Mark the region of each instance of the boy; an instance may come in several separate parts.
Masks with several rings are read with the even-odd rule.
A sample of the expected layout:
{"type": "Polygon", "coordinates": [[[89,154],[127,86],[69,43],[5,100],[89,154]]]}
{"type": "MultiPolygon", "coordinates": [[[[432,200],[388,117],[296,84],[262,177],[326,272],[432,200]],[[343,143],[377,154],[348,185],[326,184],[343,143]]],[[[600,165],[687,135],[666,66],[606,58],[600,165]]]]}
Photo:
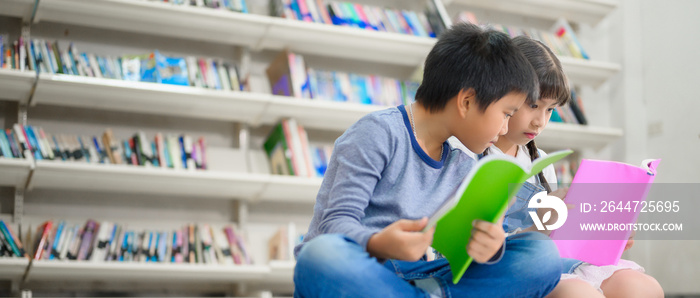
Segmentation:
{"type": "Polygon", "coordinates": [[[426,59],[423,81],[417,92],[416,103],[369,114],[353,125],[336,141],[334,151],[314,208],[314,215],[304,242],[295,248],[297,263],[294,276],[296,297],[393,297],[458,296],[493,297],[510,296],[536,297],[546,295],[558,283],[561,267],[557,250],[553,243],[540,233],[523,233],[506,238],[501,224],[476,221],[471,242],[465,249],[475,260],[458,284],[452,284],[449,266],[445,259],[426,261],[424,255],[432,240],[433,230],[423,233],[428,218],[444,201],[468,173],[475,161],[459,150],[451,148],[445,141],[453,135],[473,152],[481,153],[507,131],[508,119],[526,100],[530,103],[538,98],[536,75],[530,65],[505,34],[467,24],[457,24],[442,34],[426,59]]]}

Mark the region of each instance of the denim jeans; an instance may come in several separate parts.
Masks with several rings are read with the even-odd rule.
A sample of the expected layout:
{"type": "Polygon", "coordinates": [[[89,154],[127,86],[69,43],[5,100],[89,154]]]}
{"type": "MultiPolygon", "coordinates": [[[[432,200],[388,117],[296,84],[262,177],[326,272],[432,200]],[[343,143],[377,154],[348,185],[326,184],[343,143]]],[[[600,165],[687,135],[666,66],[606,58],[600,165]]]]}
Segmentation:
{"type": "Polygon", "coordinates": [[[506,250],[500,262],[490,265],[472,263],[458,284],[452,284],[452,276],[449,265],[445,259],[430,261],[421,260],[414,262],[391,260],[381,263],[367,253],[365,249],[350,239],[341,235],[329,234],[319,236],[304,245],[297,258],[297,263],[294,274],[295,290],[295,297],[429,297],[433,296],[450,297],[542,297],[551,292],[559,281],[562,266],[557,249],[548,237],[539,233],[529,232],[509,236],[506,240],[506,250]]]}

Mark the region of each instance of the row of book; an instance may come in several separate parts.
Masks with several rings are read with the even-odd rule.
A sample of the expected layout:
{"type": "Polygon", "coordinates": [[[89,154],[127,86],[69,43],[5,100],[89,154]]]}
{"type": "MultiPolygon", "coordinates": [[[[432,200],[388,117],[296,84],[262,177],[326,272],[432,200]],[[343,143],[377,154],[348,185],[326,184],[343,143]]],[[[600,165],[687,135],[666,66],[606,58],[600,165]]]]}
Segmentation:
{"type": "Polygon", "coordinates": [[[315,99],[325,101],[348,102],[389,106],[395,106],[412,102],[420,83],[410,81],[406,81],[374,75],[362,75],[335,71],[325,71],[306,67],[303,56],[286,50],[279,54],[266,70],[273,94],[298,98],[315,99]]]}
{"type": "Polygon", "coordinates": [[[291,222],[286,225],[281,225],[273,236],[268,241],[268,256],[269,260],[290,261],[294,261],[294,248],[303,241],[304,234],[297,231],[295,223],[291,222]]]}
{"type": "Polygon", "coordinates": [[[550,121],[555,122],[571,123],[574,124],[587,125],[588,123],[584,113],[583,104],[581,99],[576,92],[572,91],[571,96],[571,100],[565,105],[556,107],[551,116],[550,121]]]}
{"type": "Polygon", "coordinates": [[[70,43],[68,47],[62,50],[57,40],[52,43],[42,39],[25,40],[21,37],[10,45],[5,45],[0,35],[0,51],[4,53],[4,59],[0,59],[0,68],[37,71],[41,73],[74,75],[81,76],[178,85],[200,87],[209,89],[238,91],[247,89],[246,79],[241,77],[237,64],[209,58],[200,58],[189,56],[185,58],[165,56],[157,50],[145,55],[103,56],[79,51],[74,43],[70,43]]]}
{"type": "Polygon", "coordinates": [[[383,8],[376,6],[345,2],[331,2],[327,4],[322,0],[271,0],[270,4],[271,10],[271,15],[288,19],[332,25],[354,27],[369,30],[395,33],[434,38],[443,30],[444,25],[432,21],[426,13],[404,10],[383,8]]]}
{"type": "Polygon", "coordinates": [[[328,145],[317,145],[309,144],[308,136],[304,128],[293,119],[285,119],[278,123],[273,129],[264,142],[263,147],[269,161],[271,174],[300,176],[303,177],[323,177],[328,166],[332,152],[332,146],[328,145]]]}
{"type": "Polygon", "coordinates": [[[207,168],[206,149],[205,139],[201,137],[195,141],[188,135],[164,135],[160,133],[156,134],[154,139],[148,139],[144,132],[137,132],[132,137],[120,141],[114,137],[111,129],[107,129],[101,136],[52,135],[47,133],[40,127],[15,124],[12,129],[0,130],[0,156],[7,158],[31,158],[37,160],[59,160],[92,163],[115,164],[123,164],[193,170],[207,168]]]}
{"type": "Polygon", "coordinates": [[[11,224],[7,224],[2,220],[0,220],[0,256],[19,257],[26,257],[26,252],[20,238],[20,234],[16,233],[14,228],[11,224]]]}
{"type": "MultiPolygon", "coordinates": [[[[556,55],[585,59],[591,59],[582,46],[571,27],[565,19],[558,19],[557,21],[549,31],[538,30],[533,28],[521,28],[513,26],[507,26],[499,24],[481,24],[483,25],[505,33],[512,37],[525,35],[542,42],[550,48],[556,55]]],[[[479,25],[479,23],[476,17],[472,12],[464,11],[459,14],[454,22],[466,22],[479,25]]]]}
{"type": "Polygon", "coordinates": [[[154,2],[158,2],[169,3],[174,5],[187,6],[206,7],[216,9],[228,10],[233,11],[244,13],[248,13],[247,5],[245,0],[148,0],[154,2]]]}
{"type": "MultiPolygon", "coordinates": [[[[88,220],[83,224],[74,224],[63,221],[47,221],[38,226],[33,234],[29,228],[22,241],[14,231],[3,234],[0,255],[11,257],[25,257],[37,260],[72,260],[98,262],[141,262],[237,265],[245,265],[254,264],[244,233],[234,225],[188,224],[174,229],[146,229],[132,228],[127,225],[103,221],[88,220]],[[22,242],[26,244],[32,243],[31,247],[23,247],[22,242]]],[[[8,226],[0,220],[0,229],[7,230],[8,226]]]]}

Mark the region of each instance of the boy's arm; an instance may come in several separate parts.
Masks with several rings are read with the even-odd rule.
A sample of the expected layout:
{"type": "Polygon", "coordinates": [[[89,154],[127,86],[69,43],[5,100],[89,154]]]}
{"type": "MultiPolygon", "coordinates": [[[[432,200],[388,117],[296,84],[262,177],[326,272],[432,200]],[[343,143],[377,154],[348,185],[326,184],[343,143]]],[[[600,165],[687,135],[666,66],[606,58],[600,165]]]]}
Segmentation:
{"type": "Polygon", "coordinates": [[[388,127],[379,121],[378,116],[370,116],[362,119],[348,129],[336,142],[326,175],[326,179],[332,179],[324,182],[321,192],[327,191],[328,203],[322,214],[319,229],[322,234],[333,233],[342,234],[352,239],[366,249],[369,238],[378,231],[364,226],[361,221],[365,216],[364,211],[369,204],[371,197],[385,167],[388,163],[393,151],[394,139],[388,127]]]}

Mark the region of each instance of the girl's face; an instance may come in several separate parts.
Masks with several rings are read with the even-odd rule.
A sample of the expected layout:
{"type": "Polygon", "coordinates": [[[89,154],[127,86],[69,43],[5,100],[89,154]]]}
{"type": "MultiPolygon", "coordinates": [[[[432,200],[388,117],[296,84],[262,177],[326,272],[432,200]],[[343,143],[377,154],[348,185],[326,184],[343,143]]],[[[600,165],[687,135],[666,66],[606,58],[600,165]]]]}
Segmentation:
{"type": "Polygon", "coordinates": [[[539,134],[549,122],[552,113],[557,104],[557,100],[550,98],[538,99],[535,104],[531,105],[524,104],[512,117],[509,122],[508,131],[504,137],[508,139],[511,142],[518,145],[525,145],[539,135],[539,134]]]}

